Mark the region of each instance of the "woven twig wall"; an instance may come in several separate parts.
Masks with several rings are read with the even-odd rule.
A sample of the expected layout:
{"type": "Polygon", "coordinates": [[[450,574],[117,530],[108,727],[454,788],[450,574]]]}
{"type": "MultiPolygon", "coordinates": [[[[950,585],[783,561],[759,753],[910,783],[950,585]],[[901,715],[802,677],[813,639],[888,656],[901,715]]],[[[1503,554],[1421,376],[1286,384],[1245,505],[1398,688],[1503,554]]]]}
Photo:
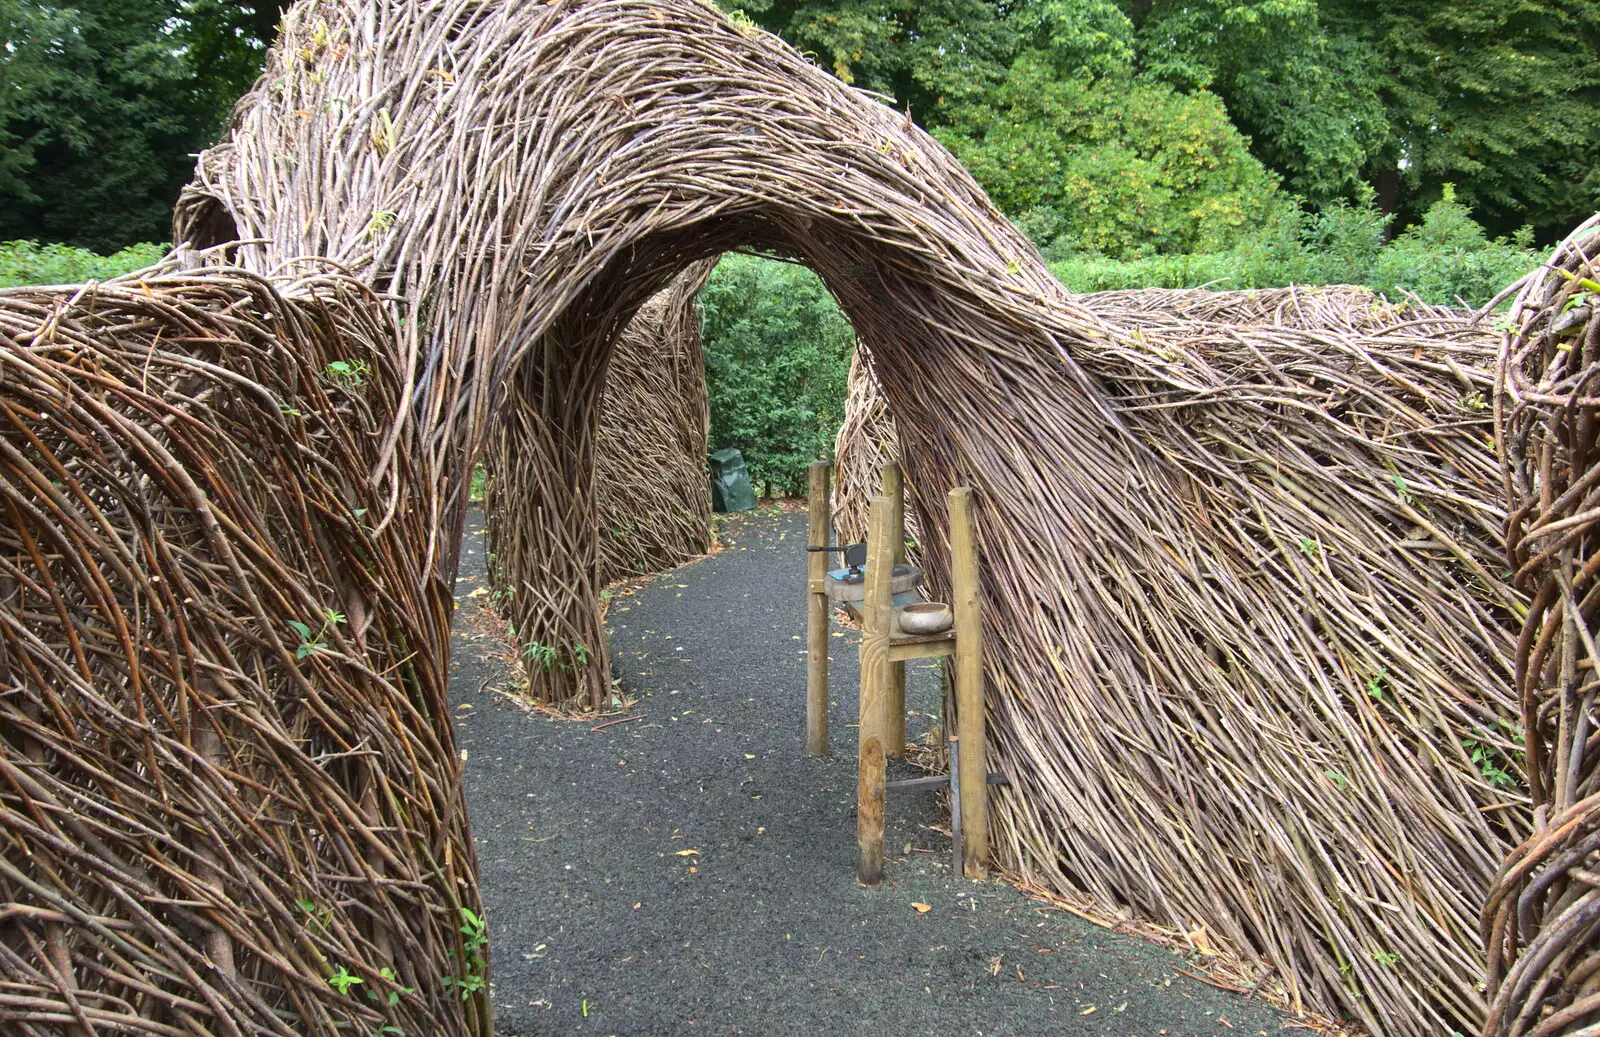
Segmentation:
{"type": "Polygon", "coordinates": [[[1522,287],[1510,315],[1506,349],[1502,356],[1496,408],[1511,514],[1506,544],[1515,582],[1532,597],[1516,658],[1521,710],[1516,726],[1523,740],[1535,813],[1535,832],[1506,860],[1482,917],[1492,1006],[1484,1033],[1490,1037],[1524,1037],[1591,1032],[1600,1019],[1600,747],[1596,639],[1600,632],[1600,377],[1600,216],[1579,228],[1522,287]]]}
{"type": "MultiPolygon", "coordinates": [[[[1315,385],[1330,384],[1330,373],[1317,369],[1335,355],[1389,357],[1425,349],[1435,353],[1414,376],[1419,391],[1455,413],[1442,420],[1451,437],[1478,437],[1476,470],[1453,470],[1454,462],[1426,466],[1437,475],[1466,475],[1463,498],[1431,502],[1417,522],[1459,531],[1473,526],[1492,508],[1493,483],[1488,482],[1488,362],[1493,343],[1487,330],[1478,330],[1470,316],[1408,301],[1389,302],[1362,288],[1330,288],[1253,291],[1154,290],[1091,294],[1077,299],[1112,322],[1197,342],[1221,342],[1247,330],[1251,338],[1315,336],[1327,355],[1279,378],[1315,399],[1315,385]]],[[[899,456],[899,434],[881,391],[860,358],[852,367],[845,419],[835,450],[835,528],[842,544],[865,535],[867,505],[882,479],[883,460],[899,456]]],[[[1447,754],[1459,742],[1480,765],[1477,778],[1499,793],[1499,811],[1520,815],[1520,764],[1511,717],[1501,706],[1454,720],[1451,739],[1430,739],[1447,754]]],[[[1409,567],[1459,568],[1462,555],[1431,551],[1425,525],[1412,525],[1410,542],[1397,545],[1411,557],[1409,567]]],[[[1499,568],[1490,531],[1481,527],[1462,541],[1468,562],[1492,583],[1499,568]]],[[[1349,737],[1329,714],[1293,714],[1281,716],[1327,745],[1349,737]]],[[[1514,614],[1485,598],[1478,622],[1505,661],[1504,628],[1514,614]]],[[[1381,665],[1369,672],[1364,692],[1378,716],[1401,678],[1381,665]]],[[[1041,757],[1072,757],[1083,740],[1076,725],[1066,725],[1053,737],[1070,749],[1031,753],[1018,767],[1037,768],[1041,757]]],[[[1398,465],[1390,474],[1390,490],[1406,510],[1417,503],[1413,483],[1398,465]]],[[[1471,937],[1458,908],[1446,954],[1466,961],[1471,937]]],[[[1352,777],[1328,766],[1319,773],[1343,799],[1354,792],[1352,777]]],[[[1309,562],[1319,562],[1324,547],[1308,539],[1284,546],[1309,562]]],[[[1381,948],[1359,953],[1375,963],[1397,966],[1401,952],[1381,948]]],[[[1292,452],[1263,447],[1258,456],[1280,466],[1295,459],[1292,452]]],[[[1466,994],[1458,1019],[1471,1022],[1477,1009],[1466,994]]],[[[1430,940],[1416,930],[1407,951],[1416,954],[1430,940]]],[[[1374,572],[1392,570],[1375,551],[1367,559],[1374,572]]],[[[1374,500],[1354,493],[1353,506],[1373,510],[1374,500]]],[[[1338,966],[1347,976],[1359,966],[1353,954],[1338,966]]],[[[1051,819],[1034,816],[1034,832],[1048,831],[1051,819]]],[[[1378,1020],[1392,1028],[1399,1014],[1391,1009],[1378,1020]]],[[[1363,637],[1349,630],[1342,636],[1357,644],[1363,637]]],[[[1474,452],[1470,438],[1457,438],[1460,445],[1474,452]]],[[[1379,510],[1379,522],[1395,527],[1379,510]]],[[[1476,903],[1471,894],[1458,904],[1476,903]]],[[[1437,958],[1443,946],[1428,949],[1437,958]]],[[[1035,812],[1014,804],[1019,813],[1035,812]]]]}
{"type": "Polygon", "coordinates": [[[600,411],[596,456],[599,582],[602,586],[634,576],[666,570],[706,553],[711,547],[711,502],[706,460],[709,412],[696,296],[710,274],[714,261],[697,264],[644,306],[630,324],[614,350],[600,411]]]}
{"type": "Polygon", "coordinates": [[[72,291],[0,290],[0,501],[0,775],[0,1029],[9,1034],[267,1034],[403,1032],[488,1037],[487,954],[470,936],[481,910],[446,697],[449,600],[417,565],[426,511],[402,512],[374,529],[387,494],[417,491],[416,469],[402,456],[378,484],[366,479],[402,395],[390,317],[361,283],[319,278],[277,290],[249,274],[221,271],[209,276],[153,277],[72,291]]]}
{"type": "MultiPolygon", "coordinates": [[[[894,416],[934,578],[948,565],[942,498],[953,485],[973,485],[978,503],[994,761],[1014,782],[996,794],[994,846],[1025,878],[1192,931],[1250,961],[1293,999],[1407,1037],[1475,1027],[1485,1018],[1476,918],[1498,863],[1529,827],[1513,758],[1505,787],[1461,741],[1507,753],[1496,722],[1513,714],[1513,634],[1527,602],[1499,578],[1505,507],[1485,409],[1497,348],[1490,335],[1432,315],[1370,335],[1194,322],[1131,305],[1090,308],[1068,294],[950,156],[899,113],[847,88],[774,39],[692,0],[575,0],[537,5],[500,0],[327,0],[293,7],[263,77],[180,206],[177,236],[208,245],[235,234],[234,262],[278,280],[340,268],[381,294],[390,325],[320,351],[392,371],[397,389],[346,469],[280,477],[364,486],[361,516],[419,576],[372,606],[372,620],[444,672],[437,608],[449,598],[470,467],[492,426],[516,423],[513,464],[542,478],[527,540],[544,571],[518,636],[556,646],[598,645],[594,437],[609,352],[635,311],[689,264],[741,245],[777,250],[813,266],[850,316],[894,416]]],[[[438,754],[416,761],[402,744],[262,747],[291,771],[305,751],[323,765],[399,771],[443,797],[456,788],[438,754]]],[[[44,918],[27,938],[7,939],[6,979],[32,969],[29,989],[91,987],[105,959],[81,957],[70,979],[50,955],[44,918]]],[[[553,699],[599,701],[610,684],[603,658],[547,688],[553,699]]],[[[406,815],[436,863],[463,827],[443,813],[406,815]]],[[[228,531],[245,559],[316,523],[228,531]]],[[[316,963],[295,964],[282,931],[250,951],[325,987],[316,963]]],[[[252,675],[260,699],[297,661],[277,656],[252,675]]],[[[108,533],[100,577],[131,603],[108,533]]],[[[243,864],[223,890],[248,902],[262,878],[243,864]]],[[[359,725],[394,725],[377,701],[359,700],[359,725]]],[[[66,622],[40,653],[73,658],[66,622]]],[[[50,725],[56,686],[28,677],[50,725]]],[[[386,887],[421,900],[458,882],[386,887]]],[[[398,722],[419,739],[438,719],[422,712],[398,722]]],[[[20,802],[3,821],[8,839],[29,823],[20,802]]],[[[60,872],[38,882],[44,900],[73,880],[60,872]]],[[[151,492],[131,475],[106,500],[151,492]]],[[[470,1025],[444,1008],[433,1025],[448,1032],[470,1025]]],[[[141,783],[183,762],[145,761],[141,783]]],[[[158,842],[148,853],[186,857],[181,845],[158,842]]],[[[265,435],[271,411],[238,437],[265,435]]]]}
{"type": "MultiPolygon", "coordinates": [[[[832,481],[832,499],[834,530],[839,544],[864,542],[867,533],[871,498],[881,493],[883,465],[888,461],[901,459],[899,436],[883,394],[872,377],[871,369],[859,351],[852,356],[848,379],[844,420],[835,442],[832,481]]],[[[917,540],[916,516],[907,511],[907,539],[917,540]]]]}
{"type": "MultiPolygon", "coordinates": [[[[609,362],[595,440],[596,586],[670,568],[710,550],[710,504],[706,459],[709,414],[696,297],[714,265],[709,261],[694,265],[640,309],[617,340],[609,362]]],[[[530,639],[515,636],[516,630],[531,628],[531,618],[517,604],[520,597],[536,596],[544,577],[543,560],[529,534],[537,525],[536,511],[547,496],[542,471],[521,469],[512,459],[531,456],[514,438],[530,431],[523,423],[507,421],[492,429],[485,452],[485,500],[491,581],[517,641],[525,646],[530,639]]],[[[532,696],[548,698],[565,669],[590,666],[606,646],[571,643],[561,646],[559,655],[529,651],[532,696]]]]}

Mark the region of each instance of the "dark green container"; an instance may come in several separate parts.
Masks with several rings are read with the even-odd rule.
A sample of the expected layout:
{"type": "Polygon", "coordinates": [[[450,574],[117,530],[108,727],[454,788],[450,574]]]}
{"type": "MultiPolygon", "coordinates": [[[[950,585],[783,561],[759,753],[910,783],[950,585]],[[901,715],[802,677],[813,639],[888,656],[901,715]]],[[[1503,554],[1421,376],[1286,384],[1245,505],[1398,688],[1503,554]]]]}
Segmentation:
{"type": "Polygon", "coordinates": [[[756,508],[756,501],[745,463],[739,450],[731,447],[712,452],[709,457],[713,509],[720,512],[744,511],[756,508]]]}

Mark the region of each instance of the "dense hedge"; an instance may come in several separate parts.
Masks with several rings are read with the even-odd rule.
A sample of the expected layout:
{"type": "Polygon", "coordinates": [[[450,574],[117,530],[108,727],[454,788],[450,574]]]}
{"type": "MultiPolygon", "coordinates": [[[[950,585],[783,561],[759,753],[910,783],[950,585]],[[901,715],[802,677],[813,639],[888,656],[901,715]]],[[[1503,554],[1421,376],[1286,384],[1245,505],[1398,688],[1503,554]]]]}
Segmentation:
{"type": "Polygon", "coordinates": [[[76,284],[88,280],[102,280],[153,264],[165,254],[166,246],[149,243],[132,245],[109,256],[101,256],[86,250],[59,244],[42,245],[27,241],[0,242],[0,286],[76,284]]]}
{"type": "Polygon", "coordinates": [[[1089,255],[1072,255],[1067,248],[1047,246],[1044,253],[1054,275],[1075,292],[1093,292],[1146,287],[1240,289],[1282,287],[1294,284],[1357,284],[1394,296],[1410,292],[1435,305],[1481,305],[1541,261],[1526,233],[1513,240],[1488,238],[1447,184],[1443,198],[1428,209],[1422,221],[1385,243],[1387,218],[1371,206],[1333,205],[1314,215],[1293,211],[1275,226],[1225,253],[1160,256],[1124,261],[1089,255]]]}
{"type": "Polygon", "coordinates": [[[799,265],[732,253],[721,260],[699,297],[711,422],[710,445],[713,450],[730,446],[740,448],[758,493],[768,496],[795,495],[805,491],[807,463],[832,454],[833,440],[842,421],[849,360],[855,346],[853,331],[816,274],[799,265]]]}

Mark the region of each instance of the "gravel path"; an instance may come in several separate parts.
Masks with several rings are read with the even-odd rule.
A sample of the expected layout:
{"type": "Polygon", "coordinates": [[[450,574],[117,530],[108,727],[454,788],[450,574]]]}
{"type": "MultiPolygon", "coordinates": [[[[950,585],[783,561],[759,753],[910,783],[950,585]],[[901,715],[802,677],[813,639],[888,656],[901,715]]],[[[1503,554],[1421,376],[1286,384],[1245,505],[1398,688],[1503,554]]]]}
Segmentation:
{"type": "MultiPolygon", "coordinates": [[[[1146,941],[1109,932],[1024,897],[1002,881],[970,882],[950,873],[948,836],[928,827],[948,823],[932,795],[890,797],[884,888],[865,891],[854,882],[855,633],[834,628],[832,759],[809,759],[804,750],[804,515],[764,512],[731,518],[723,527],[724,551],[617,598],[608,616],[615,667],[638,718],[605,728],[538,715],[501,693],[507,669],[484,609],[481,515],[470,518],[458,592],[452,688],[492,945],[497,1028],[502,1035],[858,1034],[899,1035],[1257,1035],[1276,1032],[1284,1020],[1277,1012],[1178,974],[1184,958],[1146,941]]],[[[908,683],[909,738],[921,738],[938,708],[937,680],[923,663],[908,683]]]]}

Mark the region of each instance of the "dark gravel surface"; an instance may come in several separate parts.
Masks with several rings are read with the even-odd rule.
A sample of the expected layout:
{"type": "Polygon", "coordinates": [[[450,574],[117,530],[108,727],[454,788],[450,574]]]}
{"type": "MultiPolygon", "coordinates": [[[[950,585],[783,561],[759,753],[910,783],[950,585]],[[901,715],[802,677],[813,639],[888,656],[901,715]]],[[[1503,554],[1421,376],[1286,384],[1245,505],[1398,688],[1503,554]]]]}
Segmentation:
{"type": "MultiPolygon", "coordinates": [[[[453,690],[492,947],[496,1025],[502,1035],[856,1034],[909,1035],[1257,1035],[1277,1032],[1284,1018],[1267,1007],[1179,975],[1184,958],[1156,945],[1101,929],[1027,898],[1001,881],[970,882],[950,873],[947,818],[933,795],[890,797],[885,885],[868,891],[854,883],[855,632],[835,626],[831,759],[804,755],[804,515],[765,512],[731,518],[723,527],[724,552],[662,576],[615,602],[608,616],[616,670],[639,718],[607,728],[533,713],[506,696],[503,650],[484,611],[481,515],[469,520],[458,592],[453,690]]],[[[935,672],[924,663],[910,679],[908,737],[921,739],[939,706],[935,672]]]]}

